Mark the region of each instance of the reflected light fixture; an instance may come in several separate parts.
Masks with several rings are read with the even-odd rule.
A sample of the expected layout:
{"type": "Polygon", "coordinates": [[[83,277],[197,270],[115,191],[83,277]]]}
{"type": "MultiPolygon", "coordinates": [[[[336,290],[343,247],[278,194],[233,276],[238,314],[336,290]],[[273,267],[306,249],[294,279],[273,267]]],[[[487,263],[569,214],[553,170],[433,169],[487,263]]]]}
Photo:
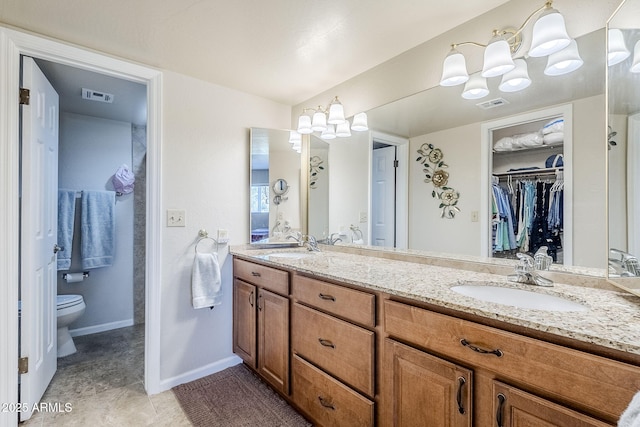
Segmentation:
{"type": "MultiPolygon", "coordinates": [[[[458,49],[460,46],[471,45],[484,48],[484,54],[482,70],[480,76],[486,78],[504,76],[499,86],[500,90],[506,92],[514,92],[528,87],[531,83],[528,73],[525,59],[513,59],[513,55],[517,53],[522,43],[522,32],[535,16],[539,15],[533,26],[531,46],[528,52],[523,56],[537,57],[550,55],[560,51],[569,46],[573,42],[566,30],[564,18],[557,10],[552,7],[552,0],[547,0],[544,5],[531,13],[520,27],[516,29],[510,28],[499,30],[493,30],[492,37],[488,44],[484,44],[470,41],[452,44],[451,49],[444,61],[442,75],[440,82],[440,86],[453,86],[468,82],[469,77],[464,56],[458,49]]],[[[480,89],[469,89],[465,86],[462,97],[469,99],[479,99],[471,96],[471,90],[477,93],[483,93],[480,89]]],[[[564,67],[565,71],[571,67],[564,67]]]]}
{"type": "Polygon", "coordinates": [[[612,66],[621,62],[628,58],[630,56],[630,52],[626,46],[626,45],[622,31],[619,29],[609,29],[608,34],[608,41],[607,43],[608,47],[607,60],[608,66],[612,66]]]}
{"type": "Polygon", "coordinates": [[[630,69],[631,73],[640,73],[640,41],[637,41],[634,47],[634,56],[632,65],[630,69]]]}
{"type": "Polygon", "coordinates": [[[322,139],[330,140],[339,137],[347,137],[351,136],[351,130],[356,131],[364,131],[368,130],[367,115],[363,112],[359,113],[354,116],[352,125],[345,117],[343,105],[336,96],[330,103],[328,107],[304,108],[298,119],[297,133],[302,134],[310,134],[314,132],[319,132],[322,139]]]}

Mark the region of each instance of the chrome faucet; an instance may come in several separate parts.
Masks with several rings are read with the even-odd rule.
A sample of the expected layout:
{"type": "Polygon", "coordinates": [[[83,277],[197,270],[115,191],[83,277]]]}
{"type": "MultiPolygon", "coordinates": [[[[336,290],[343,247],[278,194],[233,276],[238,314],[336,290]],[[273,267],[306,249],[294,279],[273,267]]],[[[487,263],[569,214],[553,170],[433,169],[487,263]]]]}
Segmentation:
{"type": "Polygon", "coordinates": [[[640,275],[640,264],[635,256],[618,249],[610,248],[609,266],[615,270],[615,273],[623,277],[631,277],[640,275]]]}
{"type": "Polygon", "coordinates": [[[320,250],[317,241],[315,237],[311,235],[307,235],[307,249],[310,251],[314,251],[319,252],[320,250]]]}
{"type": "Polygon", "coordinates": [[[337,242],[341,242],[342,240],[339,233],[332,233],[326,240],[327,244],[331,245],[335,245],[337,242]]]}
{"type": "Polygon", "coordinates": [[[291,239],[295,240],[298,244],[298,246],[302,246],[304,245],[304,241],[302,233],[298,231],[296,231],[286,236],[286,239],[291,239]]]}
{"type": "Polygon", "coordinates": [[[297,231],[293,233],[288,235],[287,235],[286,239],[291,239],[295,240],[300,247],[304,246],[306,242],[308,251],[320,251],[317,241],[315,237],[311,235],[303,235],[301,232],[297,231]]]}
{"type": "Polygon", "coordinates": [[[553,286],[553,281],[542,276],[536,271],[534,258],[529,255],[521,253],[516,253],[520,261],[515,268],[515,274],[508,275],[507,278],[510,281],[526,284],[548,287],[553,286]]]}

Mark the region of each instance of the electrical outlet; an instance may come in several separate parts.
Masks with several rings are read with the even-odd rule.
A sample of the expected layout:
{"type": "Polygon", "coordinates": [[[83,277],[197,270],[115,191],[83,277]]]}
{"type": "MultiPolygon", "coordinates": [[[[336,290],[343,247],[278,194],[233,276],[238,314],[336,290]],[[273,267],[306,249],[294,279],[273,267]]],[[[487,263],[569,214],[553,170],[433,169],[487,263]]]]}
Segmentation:
{"type": "Polygon", "coordinates": [[[224,229],[218,229],[217,234],[217,240],[219,244],[225,244],[229,242],[229,237],[228,230],[224,229]]]}
{"type": "Polygon", "coordinates": [[[366,223],[368,220],[368,213],[366,212],[360,212],[359,215],[359,222],[362,223],[366,223]]]}
{"type": "Polygon", "coordinates": [[[186,227],[186,210],[171,209],[167,209],[167,227],[186,227]]]}
{"type": "Polygon", "coordinates": [[[478,222],[479,220],[479,212],[477,211],[472,211],[471,214],[471,222],[478,222]]]}

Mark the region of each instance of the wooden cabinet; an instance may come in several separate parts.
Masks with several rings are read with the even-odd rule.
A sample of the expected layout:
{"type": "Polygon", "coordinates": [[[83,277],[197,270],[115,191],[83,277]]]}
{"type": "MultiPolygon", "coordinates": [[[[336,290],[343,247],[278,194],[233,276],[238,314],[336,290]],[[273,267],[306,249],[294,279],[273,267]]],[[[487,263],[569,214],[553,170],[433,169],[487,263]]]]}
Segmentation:
{"type": "Polygon", "coordinates": [[[323,426],[369,426],[374,425],[375,367],[375,332],[359,325],[375,326],[375,295],[298,275],[294,275],[292,282],[294,301],[291,318],[292,322],[293,384],[292,396],[295,404],[312,417],[316,424],[323,426]]]}
{"type": "Polygon", "coordinates": [[[384,345],[384,369],[390,385],[386,398],[392,407],[392,425],[400,427],[436,426],[471,427],[473,420],[472,402],[473,372],[463,367],[386,338],[384,345]]]}
{"type": "Polygon", "coordinates": [[[577,427],[606,427],[611,425],[567,408],[498,381],[493,381],[493,393],[494,401],[493,412],[495,416],[495,426],[502,427],[538,426],[577,427]]]}
{"type": "MultiPolygon", "coordinates": [[[[640,368],[635,366],[564,347],[394,301],[384,301],[384,316],[385,332],[392,337],[454,363],[462,364],[474,371],[474,402],[483,402],[474,408],[475,425],[494,425],[497,408],[489,409],[490,402],[497,402],[493,395],[493,381],[498,381],[524,390],[516,393],[512,387],[507,390],[513,397],[509,405],[512,423],[507,425],[613,425],[640,386],[640,368]],[[528,394],[549,402],[548,414],[557,411],[571,412],[595,420],[590,424],[555,424],[556,420],[552,415],[548,424],[540,423],[526,424],[527,416],[517,410],[523,396],[528,394]],[[597,424],[597,420],[601,420],[612,424],[597,424]]],[[[394,399],[388,385],[385,394],[387,408],[391,408],[394,399]]],[[[543,417],[539,410],[535,415],[543,417]]]]}
{"type": "Polygon", "coordinates": [[[288,272],[272,268],[238,259],[234,259],[233,326],[233,351],[275,388],[285,394],[289,393],[289,367],[290,354],[289,325],[288,272]],[[283,295],[275,293],[280,291],[283,295]]]}

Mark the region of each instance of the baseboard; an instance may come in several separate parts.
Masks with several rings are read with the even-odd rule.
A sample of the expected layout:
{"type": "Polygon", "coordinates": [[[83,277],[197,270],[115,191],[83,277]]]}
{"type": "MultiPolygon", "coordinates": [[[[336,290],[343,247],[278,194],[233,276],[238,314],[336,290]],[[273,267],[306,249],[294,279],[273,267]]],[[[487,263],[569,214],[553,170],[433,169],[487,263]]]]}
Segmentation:
{"type": "Polygon", "coordinates": [[[242,359],[235,355],[229,357],[205,366],[165,380],[161,380],[159,393],[170,389],[178,385],[196,380],[223,370],[229,367],[242,363],[242,359]]]}
{"type": "Polygon", "coordinates": [[[134,319],[129,319],[121,321],[107,323],[91,326],[75,329],[69,331],[72,337],[87,335],[117,329],[134,325],[134,319]]]}

